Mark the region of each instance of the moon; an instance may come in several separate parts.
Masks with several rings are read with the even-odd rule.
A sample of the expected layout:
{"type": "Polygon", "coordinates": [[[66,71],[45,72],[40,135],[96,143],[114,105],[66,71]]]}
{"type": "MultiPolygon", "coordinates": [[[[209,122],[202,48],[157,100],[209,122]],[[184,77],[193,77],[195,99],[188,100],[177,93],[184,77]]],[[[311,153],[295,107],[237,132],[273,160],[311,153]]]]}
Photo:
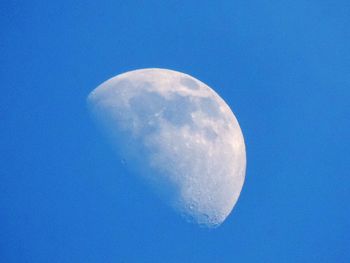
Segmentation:
{"type": "Polygon", "coordinates": [[[246,161],[245,143],[239,123],[230,108],[215,91],[202,82],[189,75],[168,69],[149,68],[126,72],[110,79],[100,85],[89,94],[87,100],[90,111],[93,117],[110,139],[120,158],[127,164],[127,168],[132,173],[143,179],[163,201],[189,221],[208,227],[215,227],[220,225],[231,212],[239,197],[245,179],[246,161]]]}

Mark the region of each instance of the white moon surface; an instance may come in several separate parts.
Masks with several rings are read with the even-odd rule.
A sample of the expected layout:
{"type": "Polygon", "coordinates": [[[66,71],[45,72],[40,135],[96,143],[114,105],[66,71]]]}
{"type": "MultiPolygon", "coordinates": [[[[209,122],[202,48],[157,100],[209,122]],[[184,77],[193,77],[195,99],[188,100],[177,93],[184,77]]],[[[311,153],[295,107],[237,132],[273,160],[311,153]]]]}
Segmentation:
{"type": "Polygon", "coordinates": [[[239,124],[229,107],[217,93],[202,82],[186,74],[166,69],[149,68],[131,71],[112,78],[103,83],[90,93],[88,97],[88,104],[93,116],[102,126],[113,143],[121,159],[125,160],[131,172],[144,179],[166,203],[172,207],[187,219],[204,226],[213,227],[220,225],[228,216],[236,203],[239,196],[244,182],[246,165],[246,156],[244,140],[239,124]]]}

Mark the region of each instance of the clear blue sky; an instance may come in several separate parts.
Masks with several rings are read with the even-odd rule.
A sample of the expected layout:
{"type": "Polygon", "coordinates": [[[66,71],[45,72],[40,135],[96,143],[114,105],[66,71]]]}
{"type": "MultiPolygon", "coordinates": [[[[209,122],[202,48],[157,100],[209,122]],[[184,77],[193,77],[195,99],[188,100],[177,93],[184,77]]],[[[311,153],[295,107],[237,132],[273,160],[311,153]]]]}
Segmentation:
{"type": "Polygon", "coordinates": [[[2,1],[0,9],[0,71],[2,83],[0,101],[0,262],[227,262],[350,262],[350,176],[349,144],[350,140],[350,2],[346,0],[196,1],[2,1]],[[144,67],[162,67],[188,73],[205,82],[216,90],[232,108],[240,122],[246,140],[248,165],[245,184],[240,198],[232,214],[219,229],[208,230],[187,224],[123,171],[113,156],[113,151],[89,119],[85,103],[87,94],[103,81],[122,72],[144,67]]]}

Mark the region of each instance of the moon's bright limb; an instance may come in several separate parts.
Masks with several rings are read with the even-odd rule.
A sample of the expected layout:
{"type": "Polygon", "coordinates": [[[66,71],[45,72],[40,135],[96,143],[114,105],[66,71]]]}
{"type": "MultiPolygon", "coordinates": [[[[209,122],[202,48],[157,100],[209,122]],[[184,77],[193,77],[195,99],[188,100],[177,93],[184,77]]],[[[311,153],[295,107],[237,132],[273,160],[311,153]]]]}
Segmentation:
{"type": "Polygon", "coordinates": [[[245,177],[246,157],[244,139],[239,125],[234,115],[226,103],[208,86],[196,79],[186,74],[170,70],[151,68],[132,71],[122,74],[110,79],[99,86],[88,95],[88,103],[92,113],[105,129],[114,143],[121,157],[129,163],[133,172],[139,175],[154,187],[164,200],[188,219],[209,227],[216,226],[222,223],[232,210],[240,194],[245,177]]]}

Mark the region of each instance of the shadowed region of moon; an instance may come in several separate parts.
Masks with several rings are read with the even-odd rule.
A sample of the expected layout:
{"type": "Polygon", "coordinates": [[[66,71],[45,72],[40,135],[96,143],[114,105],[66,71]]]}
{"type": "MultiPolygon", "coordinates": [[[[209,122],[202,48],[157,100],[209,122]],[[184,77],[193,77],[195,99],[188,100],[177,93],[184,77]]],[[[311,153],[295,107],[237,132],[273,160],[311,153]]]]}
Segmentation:
{"type": "Polygon", "coordinates": [[[211,227],[220,225],[231,212],[240,194],[245,177],[246,159],[244,140],[240,127],[234,115],[226,103],[210,88],[200,81],[186,74],[170,70],[153,68],[132,71],[116,76],[103,83],[90,93],[88,97],[88,104],[92,114],[111,140],[117,150],[119,157],[131,164],[129,168],[132,173],[138,176],[148,183],[163,200],[190,221],[206,226],[211,227]]]}

